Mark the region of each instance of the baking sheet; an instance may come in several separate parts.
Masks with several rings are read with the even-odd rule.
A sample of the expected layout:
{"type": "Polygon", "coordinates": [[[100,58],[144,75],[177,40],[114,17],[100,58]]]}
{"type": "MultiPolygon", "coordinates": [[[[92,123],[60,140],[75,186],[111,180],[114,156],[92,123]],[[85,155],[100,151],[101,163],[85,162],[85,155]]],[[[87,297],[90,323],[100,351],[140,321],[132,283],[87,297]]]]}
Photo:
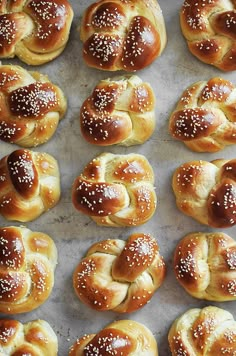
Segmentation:
{"type": "MultiPolygon", "coordinates": [[[[33,150],[44,151],[53,155],[58,161],[60,166],[62,195],[59,204],[53,209],[27,225],[32,230],[45,232],[53,238],[58,249],[59,258],[55,276],[55,285],[52,293],[47,302],[34,312],[13,316],[22,322],[39,318],[47,320],[56,332],[59,342],[59,356],[68,355],[69,348],[83,333],[95,333],[114,320],[123,319],[133,319],[146,325],[153,333],[157,339],[160,356],[170,356],[167,338],[169,328],[176,317],[191,307],[203,307],[210,304],[225,308],[236,315],[235,302],[215,303],[200,301],[189,296],[179,285],[174,276],[172,265],[173,252],[177,243],[185,234],[196,231],[218,231],[206,227],[184,215],[177,209],[171,187],[171,178],[174,171],[183,162],[195,159],[212,160],[216,158],[232,158],[236,156],[236,146],[231,146],[216,154],[193,153],[182,144],[171,138],[168,133],[168,118],[184,89],[195,81],[208,79],[215,76],[220,76],[236,84],[236,73],[224,73],[195,59],[189,52],[180,30],[179,21],[179,11],[183,0],[160,0],[167,28],[168,42],[163,54],[149,67],[137,73],[144,81],[149,81],[155,91],[157,103],[156,113],[157,121],[156,129],[151,139],[143,145],[126,148],[118,146],[101,148],[88,144],[81,136],[78,117],[81,104],[90,93],[99,80],[117,75],[117,73],[99,71],[86,66],[82,58],[82,45],[80,41],[78,29],[83,11],[93,1],[71,1],[75,13],[69,42],[63,54],[51,63],[38,67],[30,67],[15,59],[2,61],[3,64],[19,64],[26,68],[40,71],[49,75],[51,81],[60,86],[68,99],[68,111],[51,141],[33,150]],[[96,312],[81,303],[74,294],[72,283],[72,274],[76,266],[92,243],[107,238],[118,238],[125,239],[133,232],[152,233],[156,238],[167,265],[167,276],[162,286],[156,293],[149,304],[142,309],[132,314],[120,314],[112,312],[96,312]],[[135,228],[112,228],[98,227],[86,216],[76,211],[71,203],[71,188],[73,181],[87,163],[102,152],[108,152],[124,154],[134,152],[145,154],[154,168],[158,203],[155,216],[145,225],[135,228]]],[[[17,149],[16,145],[0,142],[1,157],[17,149]]],[[[20,223],[9,223],[0,216],[0,226],[20,225],[20,223]]],[[[235,236],[236,226],[224,231],[233,237],[235,236]]]]}

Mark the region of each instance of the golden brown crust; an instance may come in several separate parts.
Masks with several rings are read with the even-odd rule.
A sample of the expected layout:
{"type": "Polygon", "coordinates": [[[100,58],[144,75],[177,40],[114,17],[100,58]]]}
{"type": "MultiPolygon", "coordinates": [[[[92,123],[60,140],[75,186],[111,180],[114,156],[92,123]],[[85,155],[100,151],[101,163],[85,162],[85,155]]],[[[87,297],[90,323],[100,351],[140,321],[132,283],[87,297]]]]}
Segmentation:
{"type": "Polygon", "coordinates": [[[19,66],[3,65],[0,68],[0,109],[1,113],[0,122],[0,139],[6,142],[13,143],[25,147],[30,147],[42,144],[50,139],[54,133],[58,125],[59,121],[65,114],[67,104],[63,93],[60,88],[50,82],[47,77],[36,72],[29,72],[19,66]]]}
{"type": "Polygon", "coordinates": [[[212,162],[202,161],[190,161],[180,166],[175,172],[173,176],[172,185],[176,198],[176,202],[178,207],[181,211],[202,223],[217,228],[223,228],[230,227],[236,224],[236,160],[217,160],[212,162]]]}
{"type": "Polygon", "coordinates": [[[53,240],[47,235],[37,232],[33,232],[24,227],[5,227],[0,229],[0,309],[1,313],[11,314],[28,312],[38,307],[47,300],[52,290],[54,282],[54,272],[57,261],[57,251],[53,240]]]}
{"type": "Polygon", "coordinates": [[[69,356],[87,356],[96,353],[100,355],[106,355],[108,351],[112,355],[121,355],[144,356],[158,356],[158,350],[156,341],[153,335],[149,329],[143,325],[137,322],[129,320],[120,320],[109,325],[96,334],[86,335],[77,340],[75,344],[70,349],[69,356]]]}
{"type": "Polygon", "coordinates": [[[85,139],[89,142],[93,144],[105,146],[109,145],[118,144],[127,146],[144,143],[150,137],[154,130],[155,126],[155,98],[154,93],[150,85],[143,82],[138,76],[124,76],[111,79],[103,80],[96,86],[91,96],[85,100],[81,108],[80,115],[81,131],[85,139]]]}
{"type": "Polygon", "coordinates": [[[113,310],[122,313],[128,313],[133,312],[141,308],[150,301],[155,291],[159,288],[163,281],[165,276],[165,264],[163,259],[159,253],[159,247],[154,238],[146,234],[139,233],[131,235],[125,243],[123,240],[104,240],[93,245],[89,250],[85,258],[82,259],[74,271],[73,280],[74,289],[79,299],[92,308],[100,311],[113,310]]]}
{"type": "Polygon", "coordinates": [[[14,320],[10,320],[0,319],[0,349],[1,355],[18,356],[28,355],[31,356],[45,355],[56,356],[58,351],[58,344],[57,337],[50,325],[46,321],[42,320],[35,320],[22,325],[19,321],[14,320]]]}
{"type": "Polygon", "coordinates": [[[236,300],[236,242],[230,237],[223,233],[193,233],[184,237],[179,243],[176,248],[174,256],[174,267],[176,278],[189,294],[197,298],[221,302],[225,301],[236,300]]]}
{"type": "Polygon", "coordinates": [[[236,143],[236,89],[232,83],[224,79],[216,77],[211,79],[207,82],[203,81],[193,84],[184,91],[178,103],[176,108],[171,115],[169,125],[169,131],[173,137],[185,143],[186,146],[195,151],[200,152],[215,152],[220,150],[229,145],[236,143]]]}
{"type": "Polygon", "coordinates": [[[188,46],[193,55],[205,63],[213,65],[224,71],[231,71],[236,70],[236,17],[236,4],[234,0],[224,1],[226,0],[185,0],[180,15],[180,21],[183,34],[187,40],[188,46]]]}
{"type": "Polygon", "coordinates": [[[67,0],[52,0],[43,2],[39,0],[31,0],[27,1],[23,0],[13,1],[1,1],[0,10],[0,27],[6,29],[0,32],[0,58],[10,58],[16,56],[29,65],[39,65],[51,61],[63,51],[68,40],[71,24],[73,17],[73,11],[71,6],[67,0]]]}
{"type": "Polygon", "coordinates": [[[192,356],[193,355],[222,356],[226,354],[230,356],[234,356],[236,347],[236,323],[231,314],[225,310],[213,306],[209,306],[202,309],[190,309],[177,319],[174,322],[169,332],[168,338],[171,351],[173,356],[184,355],[192,356]]]}
{"type": "Polygon", "coordinates": [[[35,152],[28,150],[19,149],[4,157],[0,161],[0,214],[9,220],[15,220],[24,222],[33,220],[49,209],[55,206],[59,200],[60,196],[60,181],[58,165],[56,160],[51,156],[45,153],[35,152]]]}
{"type": "Polygon", "coordinates": [[[149,163],[145,157],[137,154],[119,155],[115,155],[108,153],[104,153],[90,162],[85,168],[82,174],[75,179],[72,189],[72,200],[76,209],[90,216],[97,224],[107,226],[134,226],[143,224],[153,216],[156,208],[156,194],[153,186],[154,182],[154,176],[153,171],[149,163]]]}
{"type": "Polygon", "coordinates": [[[139,70],[151,64],[162,52],[166,44],[166,33],[164,19],[158,3],[153,0],[134,0],[130,1],[106,0],[100,0],[88,7],[83,16],[80,35],[81,39],[84,44],[83,55],[85,62],[90,66],[100,69],[114,71],[119,70],[134,71],[139,70]]]}

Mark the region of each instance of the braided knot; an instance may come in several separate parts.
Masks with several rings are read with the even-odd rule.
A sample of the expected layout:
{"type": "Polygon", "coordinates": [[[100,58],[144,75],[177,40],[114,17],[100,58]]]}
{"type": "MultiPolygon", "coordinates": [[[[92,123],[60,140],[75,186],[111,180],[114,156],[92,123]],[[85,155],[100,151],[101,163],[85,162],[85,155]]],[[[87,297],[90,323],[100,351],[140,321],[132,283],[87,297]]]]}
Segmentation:
{"type": "Polygon", "coordinates": [[[181,211],[202,223],[214,227],[222,228],[230,227],[236,224],[236,160],[223,160],[219,159],[211,162],[203,161],[194,161],[188,162],[179,167],[174,173],[172,185],[176,198],[176,202],[178,207],[181,211]]]}
{"type": "Polygon", "coordinates": [[[58,165],[56,160],[51,156],[45,153],[34,152],[29,150],[19,149],[4,157],[0,161],[0,212],[7,220],[15,220],[24,222],[33,220],[49,209],[55,206],[60,198],[60,181],[58,165]]]}
{"type": "Polygon", "coordinates": [[[5,0],[0,2],[0,58],[10,58],[16,56],[29,65],[39,65],[52,60],[56,57],[63,51],[68,40],[70,28],[73,16],[73,10],[67,0],[53,0],[48,1],[34,0],[19,0],[15,1],[5,0]]]}
{"type": "Polygon", "coordinates": [[[183,34],[187,40],[188,46],[193,55],[205,63],[213,65],[224,71],[231,71],[236,70],[236,4],[234,0],[185,0],[182,9],[180,17],[181,26],[183,34]]]}
{"type": "Polygon", "coordinates": [[[141,69],[152,63],[156,57],[160,55],[166,44],[166,34],[163,16],[160,8],[157,2],[153,0],[144,0],[121,1],[115,0],[111,1],[107,0],[100,0],[88,7],[82,19],[81,32],[81,39],[84,44],[83,55],[86,63],[90,66],[105,70],[112,70],[110,71],[120,70],[133,71],[141,69]]]}
{"type": "Polygon", "coordinates": [[[57,261],[57,254],[55,245],[51,238],[44,234],[30,231],[29,229],[22,227],[6,227],[0,229],[0,312],[11,314],[28,312],[40,306],[49,296],[53,287],[54,281],[54,272],[57,261]]]}
{"type": "Polygon", "coordinates": [[[236,242],[230,237],[223,233],[193,233],[186,236],[180,242],[176,248],[175,252],[174,261],[175,273],[178,280],[188,293],[197,298],[221,302],[225,301],[236,300],[236,242]]]}
{"type": "Polygon", "coordinates": [[[170,132],[174,138],[184,142],[186,146],[195,151],[202,152],[214,152],[224,148],[227,145],[236,144],[236,89],[232,83],[222,78],[212,78],[207,82],[203,81],[195,83],[185,90],[178,103],[177,107],[171,115],[169,126],[170,132]]]}
{"type": "Polygon", "coordinates": [[[90,248],[85,258],[80,262],[75,271],[73,279],[75,292],[81,300],[92,308],[98,310],[114,310],[121,313],[128,312],[132,312],[143,307],[151,298],[154,293],[160,286],[163,281],[165,274],[165,265],[163,259],[159,253],[159,248],[154,238],[149,235],[139,233],[131,235],[127,242],[120,240],[105,240],[95,244],[90,248]]]}
{"type": "Polygon", "coordinates": [[[104,153],[91,161],[80,176],[75,179],[72,189],[72,200],[76,209],[90,216],[98,225],[113,226],[134,226],[143,224],[153,216],[156,208],[156,196],[154,188],[154,176],[153,171],[149,163],[145,157],[137,154],[119,155],[104,153]]]}
{"type": "Polygon", "coordinates": [[[5,65],[0,67],[0,109],[1,113],[0,122],[0,140],[17,144],[24,147],[30,147],[39,145],[50,139],[54,133],[58,125],[59,121],[63,116],[66,110],[66,100],[61,90],[50,82],[47,77],[36,72],[29,72],[18,66],[11,66],[5,65]]]}

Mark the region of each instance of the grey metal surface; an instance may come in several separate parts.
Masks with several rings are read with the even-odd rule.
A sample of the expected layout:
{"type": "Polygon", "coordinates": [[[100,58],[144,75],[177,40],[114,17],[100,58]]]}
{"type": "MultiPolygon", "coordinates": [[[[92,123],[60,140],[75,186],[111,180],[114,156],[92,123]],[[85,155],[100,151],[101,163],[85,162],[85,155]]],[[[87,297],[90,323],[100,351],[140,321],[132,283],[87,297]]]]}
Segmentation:
{"type": "MultiPolygon", "coordinates": [[[[190,151],[182,144],[172,139],[168,133],[168,118],[183,90],[195,81],[208,79],[215,76],[221,76],[236,84],[236,73],[224,73],[195,59],[189,52],[180,30],[179,21],[179,11],[183,0],[160,0],[167,28],[168,42],[163,54],[149,67],[137,73],[144,80],[149,81],[155,91],[157,103],[156,113],[157,121],[156,129],[151,139],[143,145],[126,148],[117,146],[101,148],[88,144],[81,136],[78,119],[80,107],[83,101],[91,92],[96,83],[101,79],[117,75],[117,73],[99,71],[86,66],[81,56],[82,50],[78,29],[83,11],[93,1],[71,1],[75,13],[69,42],[63,54],[51,63],[35,68],[43,73],[48,74],[51,80],[63,89],[68,99],[68,111],[51,141],[35,149],[35,151],[44,151],[53,155],[59,162],[61,174],[61,183],[62,195],[59,204],[53,209],[27,225],[32,230],[48,233],[54,240],[58,248],[59,258],[55,278],[55,285],[51,296],[47,302],[35,311],[23,315],[13,316],[23,322],[38,318],[45,319],[51,324],[58,336],[59,342],[59,356],[68,355],[68,349],[77,338],[85,333],[95,333],[113,320],[122,319],[131,319],[144,323],[154,334],[158,342],[160,356],[169,356],[167,336],[171,324],[177,316],[192,307],[201,307],[211,304],[215,304],[236,314],[235,302],[223,303],[210,303],[192,298],[180,287],[174,277],[172,265],[173,252],[177,243],[185,234],[196,231],[217,231],[206,227],[183,215],[176,207],[171,187],[171,178],[175,168],[184,162],[194,159],[211,160],[217,158],[232,158],[236,156],[236,147],[232,146],[218,153],[212,154],[199,154],[190,151]],[[105,238],[118,238],[125,239],[133,232],[145,232],[153,234],[159,243],[161,252],[167,264],[167,276],[162,286],[156,293],[149,304],[135,313],[123,315],[111,312],[99,312],[93,311],[79,301],[74,293],[72,285],[72,273],[77,264],[92,243],[105,238]],[[73,208],[71,200],[71,187],[74,179],[92,158],[104,151],[123,154],[133,152],[144,154],[152,164],[155,174],[158,202],[156,214],[148,223],[137,228],[113,228],[97,227],[90,219],[73,208]]],[[[0,151],[1,157],[13,151],[18,146],[0,142],[0,151]]],[[[5,63],[20,64],[25,68],[31,68],[15,59],[1,61],[5,63]]],[[[20,223],[9,223],[0,216],[0,226],[20,225],[20,223]]],[[[236,227],[224,230],[234,238],[236,227]]]]}

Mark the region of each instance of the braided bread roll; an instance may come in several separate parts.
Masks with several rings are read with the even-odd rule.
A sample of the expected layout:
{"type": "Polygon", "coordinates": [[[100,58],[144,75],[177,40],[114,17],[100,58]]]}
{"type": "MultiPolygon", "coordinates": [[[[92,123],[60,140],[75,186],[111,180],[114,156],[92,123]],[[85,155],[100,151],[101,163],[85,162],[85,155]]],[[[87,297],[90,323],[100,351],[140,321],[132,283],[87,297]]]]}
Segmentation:
{"type": "Polygon", "coordinates": [[[179,243],[176,248],[174,256],[174,268],[176,277],[179,282],[190,295],[197,298],[220,302],[236,300],[236,243],[231,237],[223,233],[193,233],[184,237],[179,243]]]}
{"type": "Polygon", "coordinates": [[[24,149],[19,149],[4,157],[0,161],[0,214],[9,220],[15,220],[23,222],[32,221],[49,209],[55,206],[59,200],[60,196],[60,179],[57,161],[50,155],[46,153],[36,152],[24,149]]]}
{"type": "Polygon", "coordinates": [[[72,188],[72,201],[75,208],[83,213],[89,215],[98,225],[118,227],[119,226],[134,226],[143,224],[149,220],[154,214],[156,207],[156,196],[154,188],[154,173],[147,159],[143,156],[138,154],[116,155],[109,153],[104,153],[91,161],[85,168],[82,174],[75,179],[72,188]]]}
{"type": "Polygon", "coordinates": [[[175,109],[170,118],[169,129],[172,136],[177,139],[185,143],[186,146],[194,151],[201,152],[215,152],[220,150],[229,145],[236,143],[236,88],[232,83],[224,79],[215,77],[211,79],[207,82],[203,80],[192,85],[184,91],[175,109]]]}
{"type": "Polygon", "coordinates": [[[57,252],[56,247],[53,241],[48,235],[38,232],[34,232],[24,227],[0,227],[0,312],[8,314],[23,313],[31,311],[38,307],[47,300],[52,290],[54,283],[54,272],[57,262],[57,252]]]}
{"type": "Polygon", "coordinates": [[[101,355],[111,355],[154,356],[158,356],[158,350],[156,341],[150,330],[142,324],[135,321],[127,320],[120,320],[110,324],[96,334],[92,334],[86,335],[77,340],[75,344],[70,349],[69,356],[78,356],[101,355]]]}
{"type": "Polygon", "coordinates": [[[209,306],[202,309],[190,309],[181,316],[172,324],[168,337],[170,348],[173,356],[185,355],[192,356],[222,356],[220,355],[234,356],[236,348],[236,323],[232,315],[227,311],[213,306],[209,306]]]}
{"type": "Polygon", "coordinates": [[[166,44],[166,33],[164,19],[159,4],[154,0],[130,0],[126,1],[114,0],[99,0],[88,7],[83,16],[81,26],[80,37],[83,43],[83,56],[85,61],[89,66],[104,70],[114,71],[119,70],[134,71],[142,69],[152,63],[162,52],[166,44]]]}
{"type": "Polygon", "coordinates": [[[54,133],[58,125],[59,121],[65,114],[67,103],[63,93],[60,88],[50,82],[48,77],[37,72],[30,72],[18,66],[6,65],[0,66],[0,109],[1,113],[0,122],[0,140],[17,144],[24,147],[30,147],[39,145],[49,140],[54,133]]]}
{"type": "Polygon", "coordinates": [[[0,319],[0,354],[10,356],[50,356],[57,356],[58,350],[58,342],[57,337],[50,325],[46,321],[42,320],[36,320],[23,324],[18,321],[14,320],[10,320],[0,319]]]}
{"type": "Polygon", "coordinates": [[[183,34],[187,41],[189,49],[193,55],[203,62],[214,66],[224,71],[231,71],[236,70],[236,5],[235,0],[185,0],[180,15],[180,21],[183,34]]]}
{"type": "Polygon", "coordinates": [[[130,235],[127,242],[118,239],[114,240],[104,240],[91,246],[86,255],[79,263],[74,272],[73,279],[73,283],[75,291],[80,300],[92,308],[100,311],[113,310],[121,313],[132,312],[141,308],[150,301],[155,291],[159,288],[163,281],[165,276],[165,263],[159,252],[159,247],[154,238],[146,234],[139,233],[130,235]]]}
{"type": "Polygon", "coordinates": [[[71,24],[73,17],[73,10],[67,0],[52,0],[48,1],[34,0],[19,0],[15,1],[7,0],[3,0],[0,4],[0,34],[0,58],[11,58],[15,56],[19,57],[22,61],[30,65],[40,65],[50,61],[59,56],[64,49],[68,40],[71,24]]]}
{"type": "Polygon", "coordinates": [[[203,161],[190,161],[180,166],[175,172],[173,176],[172,185],[176,198],[177,207],[184,213],[192,217],[201,223],[217,228],[224,228],[231,227],[236,224],[236,160],[227,160],[219,159],[211,162],[203,161]]]}
{"type": "Polygon", "coordinates": [[[84,101],[80,113],[81,131],[85,139],[90,143],[103,146],[118,144],[126,146],[141,144],[145,142],[152,134],[155,128],[155,96],[151,86],[147,83],[143,83],[139,76],[126,76],[103,80],[96,86],[91,96],[84,101]]]}

